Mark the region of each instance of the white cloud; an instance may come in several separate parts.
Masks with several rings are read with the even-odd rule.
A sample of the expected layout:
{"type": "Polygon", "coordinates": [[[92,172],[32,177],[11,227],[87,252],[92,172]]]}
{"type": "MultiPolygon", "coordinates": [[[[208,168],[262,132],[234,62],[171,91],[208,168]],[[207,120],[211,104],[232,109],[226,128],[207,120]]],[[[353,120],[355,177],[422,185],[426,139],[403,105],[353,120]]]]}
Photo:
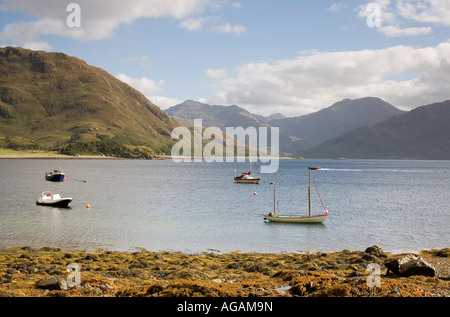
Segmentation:
{"type": "Polygon", "coordinates": [[[238,9],[242,7],[242,4],[239,2],[233,2],[232,5],[233,8],[238,9]]]}
{"type": "Polygon", "coordinates": [[[48,18],[43,18],[36,21],[28,22],[22,22],[7,24],[0,33],[0,41],[7,43],[9,42],[11,45],[20,46],[31,49],[39,49],[48,50],[52,47],[47,43],[40,40],[40,35],[71,35],[73,36],[77,34],[77,29],[72,29],[66,30],[67,28],[62,21],[48,18]]]}
{"type": "Polygon", "coordinates": [[[205,71],[205,75],[209,78],[212,79],[216,79],[225,78],[227,75],[228,77],[228,70],[224,68],[220,68],[222,69],[209,69],[205,71]]]}
{"type": "Polygon", "coordinates": [[[409,1],[401,0],[397,0],[397,6],[398,14],[404,18],[410,20],[418,22],[427,23],[439,24],[449,26],[450,24],[450,0],[407,0],[409,1]]]}
{"type": "Polygon", "coordinates": [[[346,4],[345,4],[342,2],[337,2],[339,3],[334,3],[329,7],[326,8],[326,11],[334,12],[338,12],[342,10],[345,6],[346,8],[346,4]]]}
{"type": "Polygon", "coordinates": [[[245,32],[246,30],[247,29],[243,26],[239,25],[234,25],[234,26],[229,23],[227,23],[222,25],[216,26],[215,25],[212,29],[220,33],[233,33],[238,35],[245,32]]]}
{"type": "Polygon", "coordinates": [[[391,5],[391,0],[372,0],[367,3],[363,4],[358,7],[358,17],[366,19],[369,14],[373,13],[372,11],[368,11],[368,7],[369,3],[374,3],[379,5],[382,24],[384,25],[389,24],[394,24],[399,22],[398,17],[397,18],[395,7],[391,5]]]}
{"type": "Polygon", "coordinates": [[[114,37],[114,32],[121,24],[129,24],[140,18],[173,18],[179,20],[186,19],[191,16],[201,14],[210,7],[214,6],[214,0],[134,0],[130,2],[119,0],[98,0],[94,1],[84,0],[76,0],[81,9],[81,28],[71,28],[67,25],[66,21],[71,12],[65,11],[68,3],[58,0],[3,0],[1,11],[18,11],[37,18],[37,21],[10,23],[0,33],[0,39],[4,42],[12,42],[21,46],[26,42],[39,42],[42,35],[56,35],[68,37],[82,41],[100,40],[114,37]]]}
{"type": "Polygon", "coordinates": [[[208,18],[204,18],[200,17],[201,18],[191,18],[181,21],[179,25],[182,28],[186,29],[190,31],[197,31],[201,30],[207,19],[208,18]]]}
{"type": "MultiPolygon", "coordinates": [[[[379,4],[381,22],[382,26],[378,31],[385,35],[390,37],[407,36],[418,36],[432,33],[432,26],[439,25],[450,26],[450,0],[373,0],[369,2],[379,4]],[[423,27],[409,26],[412,23],[422,23],[427,25],[423,27]]],[[[367,9],[369,3],[358,6],[358,17],[365,18],[371,13],[367,9]]]]}
{"type": "Polygon", "coordinates": [[[32,50],[36,50],[49,51],[51,50],[51,45],[44,41],[28,41],[30,42],[25,42],[21,45],[19,46],[21,47],[32,50]]]}
{"type": "Polygon", "coordinates": [[[150,101],[162,109],[166,109],[178,104],[182,103],[182,101],[178,99],[174,98],[167,97],[163,96],[149,96],[151,97],[147,97],[150,101]]]}
{"type": "Polygon", "coordinates": [[[158,81],[154,81],[146,77],[138,78],[133,78],[125,74],[119,74],[115,77],[141,92],[142,94],[147,95],[151,95],[160,93],[165,90],[165,83],[163,79],[158,81]]]}
{"type": "MultiPolygon", "coordinates": [[[[66,22],[68,17],[72,12],[66,11],[68,3],[58,0],[3,0],[0,10],[5,11],[19,11],[36,18],[38,20],[27,22],[8,23],[0,33],[0,42],[23,46],[27,43],[32,43],[34,47],[38,42],[40,47],[50,48],[49,44],[42,41],[40,37],[46,35],[55,35],[67,37],[82,41],[102,40],[115,37],[115,31],[120,25],[129,24],[140,18],[172,18],[181,21],[179,27],[192,31],[198,31],[212,18],[199,16],[209,9],[217,10],[221,7],[216,0],[135,0],[131,1],[113,0],[77,0],[81,10],[80,18],[81,22],[81,28],[70,28],[66,22]]],[[[239,34],[245,31],[245,27],[226,24],[222,26],[216,26],[210,29],[218,32],[239,34]]]]}
{"type": "Polygon", "coordinates": [[[257,113],[270,114],[279,111],[286,115],[299,115],[314,112],[344,98],[358,98],[370,96],[379,97],[401,108],[408,109],[433,102],[449,99],[450,95],[447,84],[450,80],[450,41],[433,47],[417,48],[406,46],[398,46],[377,50],[344,51],[332,52],[304,52],[296,58],[266,63],[252,63],[240,66],[234,72],[235,76],[229,76],[221,80],[220,87],[215,96],[210,102],[218,104],[237,104],[257,113]]]}
{"type": "Polygon", "coordinates": [[[222,18],[218,16],[207,16],[201,17],[188,18],[180,22],[179,25],[182,28],[192,31],[208,30],[209,31],[227,34],[229,33],[233,33],[238,35],[242,33],[246,32],[246,27],[239,25],[232,25],[229,23],[224,22],[222,18]]]}
{"type": "Polygon", "coordinates": [[[177,104],[183,103],[179,99],[163,96],[158,94],[165,92],[165,81],[162,79],[158,81],[154,81],[146,77],[138,78],[133,78],[125,74],[119,74],[115,77],[126,83],[137,90],[143,94],[153,103],[162,109],[166,109],[177,104]]]}
{"type": "Polygon", "coordinates": [[[387,36],[391,37],[408,36],[412,36],[423,35],[432,33],[432,28],[430,27],[417,27],[401,28],[397,25],[388,25],[390,26],[381,27],[376,30],[387,36]]]}

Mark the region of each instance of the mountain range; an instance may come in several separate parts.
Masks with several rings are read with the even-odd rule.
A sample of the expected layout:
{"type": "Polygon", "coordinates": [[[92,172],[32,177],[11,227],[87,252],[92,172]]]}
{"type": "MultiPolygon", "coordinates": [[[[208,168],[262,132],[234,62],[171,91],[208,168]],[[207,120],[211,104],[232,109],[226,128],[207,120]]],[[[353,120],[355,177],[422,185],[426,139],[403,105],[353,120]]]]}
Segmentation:
{"type": "Polygon", "coordinates": [[[351,100],[345,99],[314,113],[296,117],[288,117],[278,114],[267,117],[253,114],[238,106],[216,106],[189,100],[163,111],[138,91],[100,68],[89,65],[82,60],[62,53],[51,53],[12,47],[0,48],[0,148],[54,150],[67,154],[91,154],[112,156],[149,158],[164,153],[170,153],[175,140],[170,137],[173,129],[181,125],[191,126],[194,119],[201,119],[204,127],[218,127],[224,131],[226,127],[280,127],[280,153],[311,158],[339,158],[450,159],[450,100],[423,106],[407,112],[400,110],[379,98],[369,97],[351,100]]]}
{"type": "Polygon", "coordinates": [[[210,105],[189,100],[165,110],[169,114],[189,125],[194,118],[203,118],[203,126],[217,126],[223,129],[227,126],[233,127],[238,126],[246,127],[253,126],[280,127],[280,153],[309,158],[325,158],[392,159],[450,159],[450,100],[419,107],[409,111],[403,111],[378,98],[372,97],[351,100],[345,99],[314,113],[296,117],[285,117],[279,114],[274,118],[257,116],[235,105],[227,107],[210,105]]]}
{"type": "Polygon", "coordinates": [[[306,149],[360,126],[376,124],[404,112],[378,98],[367,98],[353,100],[346,99],[336,103],[329,107],[308,115],[296,117],[288,117],[278,114],[268,117],[264,117],[252,114],[236,105],[228,106],[215,106],[189,100],[165,110],[168,114],[187,125],[192,124],[194,118],[202,118],[203,126],[216,126],[220,128],[241,126],[245,128],[250,126],[259,127],[280,127],[280,154],[298,154],[301,150],[306,149]]]}
{"type": "Polygon", "coordinates": [[[442,102],[419,107],[410,111],[394,117],[370,127],[366,126],[356,128],[350,131],[316,146],[301,152],[303,156],[316,158],[331,157],[343,157],[363,159],[411,159],[426,160],[441,159],[450,160],[450,100],[442,102]]]}

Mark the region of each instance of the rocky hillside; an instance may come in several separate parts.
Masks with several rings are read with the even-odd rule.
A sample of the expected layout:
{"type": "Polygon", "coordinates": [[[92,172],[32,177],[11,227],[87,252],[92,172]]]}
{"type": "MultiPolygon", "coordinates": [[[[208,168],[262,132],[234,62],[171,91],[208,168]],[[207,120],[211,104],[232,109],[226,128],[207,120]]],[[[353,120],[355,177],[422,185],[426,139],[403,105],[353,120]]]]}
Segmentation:
{"type": "Polygon", "coordinates": [[[33,51],[20,48],[7,47],[0,49],[0,147],[20,149],[56,149],[63,153],[72,154],[99,154],[131,157],[129,156],[148,157],[161,152],[170,153],[170,148],[174,142],[170,137],[172,129],[179,124],[139,92],[100,68],[91,66],[82,60],[62,53],[50,53],[39,51],[33,51]]]}

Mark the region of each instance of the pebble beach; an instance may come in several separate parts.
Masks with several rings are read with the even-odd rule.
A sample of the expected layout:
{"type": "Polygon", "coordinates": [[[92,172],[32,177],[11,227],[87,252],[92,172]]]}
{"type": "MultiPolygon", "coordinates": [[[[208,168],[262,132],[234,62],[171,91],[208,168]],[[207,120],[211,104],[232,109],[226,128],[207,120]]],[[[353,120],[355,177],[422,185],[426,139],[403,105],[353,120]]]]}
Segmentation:
{"type": "Polygon", "coordinates": [[[397,276],[388,271],[384,264],[387,260],[400,255],[386,252],[375,246],[359,251],[343,250],[339,252],[298,254],[294,253],[242,253],[237,251],[223,254],[217,251],[188,254],[180,252],[153,252],[142,249],[127,252],[98,249],[90,251],[43,247],[16,247],[0,248],[0,297],[7,297],[273,297],[450,297],[450,249],[426,250],[415,255],[421,257],[435,269],[435,276],[423,276],[415,275],[407,277],[397,276]],[[372,270],[374,264],[378,265],[379,271],[372,270]],[[72,269],[75,265],[78,271],[72,269]]]}

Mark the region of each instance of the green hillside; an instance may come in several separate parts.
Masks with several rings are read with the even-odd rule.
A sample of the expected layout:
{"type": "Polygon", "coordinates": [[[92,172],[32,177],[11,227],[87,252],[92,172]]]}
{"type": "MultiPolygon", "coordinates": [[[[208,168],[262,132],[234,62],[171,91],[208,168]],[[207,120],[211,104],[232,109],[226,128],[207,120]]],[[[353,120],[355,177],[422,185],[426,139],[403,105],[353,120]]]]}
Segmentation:
{"type": "Polygon", "coordinates": [[[139,92],[103,70],[89,65],[77,58],[60,53],[50,53],[39,51],[33,51],[20,48],[7,47],[0,49],[0,147],[16,149],[30,149],[53,150],[68,154],[99,154],[129,157],[148,157],[165,152],[169,153],[174,142],[170,136],[172,129],[180,124],[160,109],[139,92]]]}

